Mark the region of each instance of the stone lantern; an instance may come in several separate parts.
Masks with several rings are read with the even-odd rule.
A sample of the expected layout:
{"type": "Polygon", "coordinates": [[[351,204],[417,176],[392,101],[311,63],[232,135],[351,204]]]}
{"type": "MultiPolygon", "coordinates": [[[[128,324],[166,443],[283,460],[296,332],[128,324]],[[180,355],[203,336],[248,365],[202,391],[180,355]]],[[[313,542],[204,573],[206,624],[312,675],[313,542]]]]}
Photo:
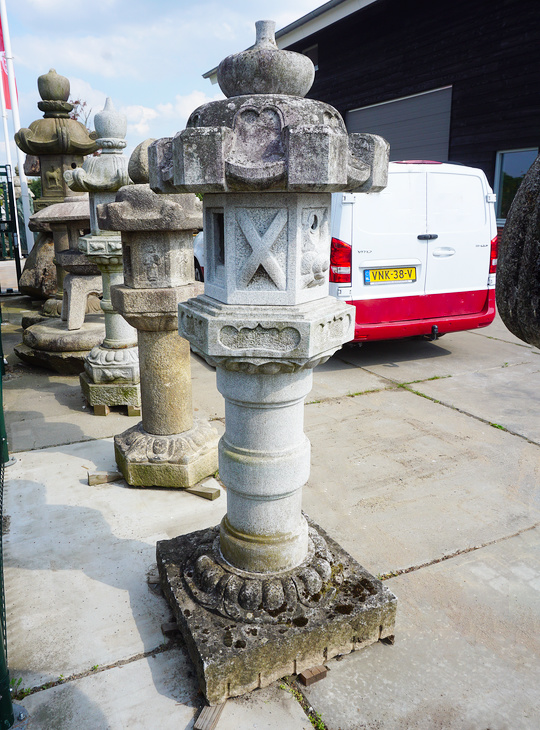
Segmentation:
{"type": "MultiPolygon", "coordinates": [[[[82,123],[68,116],[74,106],[68,101],[70,91],[70,81],[51,68],[48,73],[38,77],[38,89],[42,100],[38,104],[38,108],[44,112],[44,118],[32,122],[29,128],[21,128],[15,135],[15,142],[22,151],[38,158],[37,169],[40,173],[42,186],[42,197],[34,201],[34,208],[37,213],[45,207],[55,204],[63,204],[65,200],[80,197],[78,192],[71,191],[64,180],[64,172],[79,167],[84,162],[84,157],[96,151],[98,147],[93,137],[82,123]]],[[[61,222],[61,214],[53,216],[53,231],[57,286],[56,296],[47,301],[43,310],[44,316],[59,316],[62,304],[64,271],[58,260],[58,255],[69,247],[67,237],[57,230],[61,222]]],[[[43,228],[47,220],[38,216],[35,222],[34,230],[49,232],[47,228],[43,228]]]]}
{"type": "Polygon", "coordinates": [[[189,343],[178,335],[178,303],[202,292],[202,285],[194,282],[193,232],[202,226],[202,203],[192,194],[162,196],[153,193],[147,183],[147,143],[143,143],[133,152],[129,167],[130,176],[136,184],[121,189],[116,196],[116,202],[99,207],[98,214],[101,227],[121,232],[124,264],[124,284],[112,288],[112,303],[125,319],[137,329],[141,376],[142,422],[115,437],[116,461],[127,482],[133,486],[188,488],[217,470],[217,431],[206,420],[193,418],[189,343]]]}
{"type": "Polygon", "coordinates": [[[159,140],[150,147],[150,185],[156,192],[204,192],[204,224],[206,248],[205,294],[179,305],[179,332],[217,371],[217,386],[225,400],[225,432],[219,444],[219,475],[227,489],[227,513],[220,526],[158,543],[157,552],[162,585],[173,607],[208,701],[214,704],[371,643],[393,635],[397,599],[301,511],[301,491],[309,476],[310,444],[303,430],[304,399],[312,387],[312,370],[353,337],[354,309],[328,295],[331,192],[339,191],[365,192],[383,189],[387,182],[388,145],[382,138],[366,134],[348,135],[340,114],[328,104],[304,98],[314,79],[313,63],[305,56],[276,49],[273,22],[259,21],[255,46],[225,59],[219,66],[218,81],[227,99],[202,105],[190,115],[187,128],[172,139],[159,140]]]}
{"type": "Polygon", "coordinates": [[[94,347],[85,359],[84,372],[79,376],[84,397],[97,415],[108,415],[111,406],[126,405],[129,415],[140,415],[140,382],[136,331],[113,307],[110,297],[111,286],[123,283],[122,243],[119,233],[100,229],[97,218],[96,206],[114,201],[117,190],[130,183],[128,172],[128,160],[123,154],[127,124],[126,116],[116,112],[109,97],[103,110],[95,116],[95,125],[98,138],[96,142],[102,150],[101,155],[87,159],[81,168],[66,171],[65,178],[71,190],[90,193],[90,234],[79,238],[79,250],[101,271],[103,283],[103,295],[101,306],[105,314],[105,338],[102,343],[94,347]]]}

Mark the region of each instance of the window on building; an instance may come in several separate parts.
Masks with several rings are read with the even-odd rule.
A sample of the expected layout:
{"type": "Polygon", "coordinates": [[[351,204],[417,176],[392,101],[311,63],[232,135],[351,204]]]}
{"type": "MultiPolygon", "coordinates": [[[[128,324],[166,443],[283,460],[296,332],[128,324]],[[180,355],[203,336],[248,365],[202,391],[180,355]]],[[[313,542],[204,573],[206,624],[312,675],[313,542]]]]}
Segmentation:
{"type": "Polygon", "coordinates": [[[302,54],[308,56],[312,61],[316,70],[318,70],[318,43],[302,50],[302,54]]]}
{"type": "Polygon", "coordinates": [[[497,221],[499,225],[503,225],[506,218],[512,202],[523,179],[526,173],[538,155],[538,148],[527,148],[529,149],[510,150],[497,152],[497,156],[495,178],[495,192],[497,196],[497,221]]]}

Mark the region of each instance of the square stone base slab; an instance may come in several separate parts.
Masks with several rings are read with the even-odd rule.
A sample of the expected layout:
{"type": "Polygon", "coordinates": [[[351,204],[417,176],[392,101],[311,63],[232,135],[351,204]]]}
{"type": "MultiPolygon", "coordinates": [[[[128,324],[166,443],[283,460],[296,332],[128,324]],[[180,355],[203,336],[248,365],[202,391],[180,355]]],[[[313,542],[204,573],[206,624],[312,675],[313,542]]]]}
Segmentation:
{"type": "Polygon", "coordinates": [[[115,436],[115,457],[117,465],[127,483],[132,486],[143,487],[164,487],[185,489],[193,486],[218,470],[218,446],[219,436],[215,428],[206,422],[195,422],[193,434],[196,438],[191,438],[191,432],[169,436],[154,436],[143,431],[142,424],[138,424],[122,434],[115,436]],[[171,442],[178,441],[183,453],[182,463],[164,460],[157,462],[130,460],[131,446],[130,433],[139,438],[143,443],[137,443],[135,458],[140,459],[140,448],[149,446],[152,451],[152,442],[161,441],[166,451],[171,442]]]}
{"type": "MultiPolygon", "coordinates": [[[[307,518],[311,535],[314,529],[324,539],[333,559],[332,571],[340,574],[342,582],[332,600],[324,601],[324,591],[311,597],[326,605],[317,605],[312,599],[310,607],[298,605],[292,614],[280,608],[270,613],[274,616],[271,623],[245,618],[234,620],[204,607],[193,599],[193,588],[188,583],[195,556],[201,553],[201,544],[216,545],[219,527],[211,528],[157,543],[157,561],[163,590],[173,610],[198,676],[200,687],[210,705],[222,703],[228,698],[244,694],[267,685],[286,675],[297,674],[310,667],[322,664],[334,656],[346,654],[394,635],[397,599],[380,581],[370,574],[319,527],[307,518]]],[[[236,570],[236,576],[244,575],[244,586],[237,595],[248,595],[261,574],[246,574],[236,570]]],[[[219,586],[219,565],[207,571],[207,579],[219,586]]],[[[302,569],[298,568],[293,581],[301,587],[302,569]]],[[[262,589],[264,597],[265,585],[263,581],[262,589]]]]}
{"type": "Polygon", "coordinates": [[[132,406],[139,409],[141,404],[140,385],[126,382],[117,382],[102,384],[96,384],[91,381],[85,371],[80,374],[80,383],[83,394],[89,405],[93,407],[100,406],[132,406]]]}

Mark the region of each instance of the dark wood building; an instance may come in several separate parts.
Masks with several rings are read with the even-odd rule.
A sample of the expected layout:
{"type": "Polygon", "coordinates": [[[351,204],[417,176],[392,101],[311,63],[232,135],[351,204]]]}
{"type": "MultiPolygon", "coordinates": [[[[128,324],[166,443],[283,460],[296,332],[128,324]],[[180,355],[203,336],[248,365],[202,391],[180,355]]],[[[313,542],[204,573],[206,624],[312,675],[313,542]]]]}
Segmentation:
{"type": "Polygon", "coordinates": [[[461,163],[482,168],[498,196],[497,216],[502,221],[522,177],[538,153],[540,140],[540,0],[358,0],[332,0],[276,33],[279,47],[308,54],[316,64],[316,79],[309,96],[333,104],[344,117],[349,130],[379,133],[391,142],[391,159],[433,159],[461,163]]]}

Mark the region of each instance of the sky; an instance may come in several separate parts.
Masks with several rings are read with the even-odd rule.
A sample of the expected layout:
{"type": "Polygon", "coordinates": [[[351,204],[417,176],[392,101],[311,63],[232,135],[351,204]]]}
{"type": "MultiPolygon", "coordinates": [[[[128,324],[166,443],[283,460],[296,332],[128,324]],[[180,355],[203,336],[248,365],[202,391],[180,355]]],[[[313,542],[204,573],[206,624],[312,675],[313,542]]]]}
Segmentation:
{"type": "MultiPolygon", "coordinates": [[[[150,137],[171,136],[183,129],[190,113],[201,104],[223,97],[218,87],[201,75],[216,66],[226,56],[253,45],[255,38],[255,20],[274,19],[278,30],[323,4],[323,0],[149,0],[6,0],[15,74],[18,90],[21,127],[25,127],[43,115],[38,109],[37,77],[52,68],[71,81],[71,97],[83,99],[92,111],[88,126],[93,130],[93,114],[102,109],[108,95],[115,107],[126,114],[128,122],[126,154],[130,154],[138,143],[150,137]]],[[[6,162],[5,146],[0,143],[0,165],[6,162]]],[[[12,160],[16,163],[15,146],[12,142],[12,160]]],[[[14,134],[9,114],[10,137],[14,134]]]]}

